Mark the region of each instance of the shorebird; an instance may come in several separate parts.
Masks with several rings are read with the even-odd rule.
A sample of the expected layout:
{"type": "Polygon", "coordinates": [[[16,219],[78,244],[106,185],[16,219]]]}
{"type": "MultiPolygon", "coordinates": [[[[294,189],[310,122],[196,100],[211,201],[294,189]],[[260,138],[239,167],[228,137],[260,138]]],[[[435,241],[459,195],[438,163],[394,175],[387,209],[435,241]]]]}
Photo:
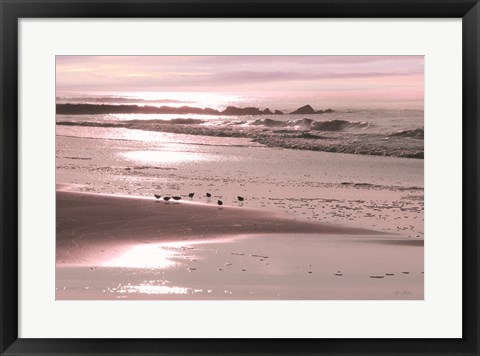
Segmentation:
{"type": "Polygon", "coordinates": [[[246,199],[243,197],[242,198],[239,194],[239,196],[237,196],[238,201],[238,205],[243,205],[243,201],[246,199]]]}
{"type": "Polygon", "coordinates": [[[161,195],[155,194],[154,195],[157,200],[161,198],[161,195]]]}
{"type": "Polygon", "coordinates": [[[217,202],[219,209],[222,209],[223,202],[220,200],[217,201],[217,202]]]}
{"type": "Polygon", "coordinates": [[[190,199],[194,199],[193,198],[195,194],[196,193],[189,193],[188,196],[190,199]]]}
{"type": "Polygon", "coordinates": [[[208,202],[212,201],[211,200],[211,193],[206,192],[208,193],[206,193],[207,201],[208,202]]]}
{"type": "Polygon", "coordinates": [[[163,200],[167,202],[172,198],[168,196],[164,196],[166,197],[163,197],[163,200]]]}
{"type": "Polygon", "coordinates": [[[181,199],[181,197],[179,196],[172,196],[172,199],[176,201],[182,200],[181,199]]]}

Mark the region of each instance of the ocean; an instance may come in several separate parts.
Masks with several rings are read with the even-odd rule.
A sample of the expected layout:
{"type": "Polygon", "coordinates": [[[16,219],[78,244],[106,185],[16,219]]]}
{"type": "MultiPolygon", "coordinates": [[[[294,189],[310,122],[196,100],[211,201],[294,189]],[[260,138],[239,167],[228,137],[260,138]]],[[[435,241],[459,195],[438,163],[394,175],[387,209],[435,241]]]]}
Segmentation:
{"type": "MultiPolygon", "coordinates": [[[[272,114],[278,109],[261,108],[262,115],[222,115],[222,110],[212,115],[197,113],[194,107],[204,111],[207,104],[195,102],[186,107],[184,101],[152,100],[133,98],[77,96],[77,97],[57,97],[57,110],[68,113],[71,108],[66,108],[68,104],[90,106],[101,114],[57,114],[57,125],[66,126],[124,128],[134,130],[164,132],[212,137],[241,137],[266,146],[316,151],[414,158],[424,158],[424,141],[423,110],[413,109],[372,108],[338,109],[322,108],[315,113],[305,114],[287,114],[296,110],[283,109],[281,116],[272,114]],[[155,108],[166,107],[180,110],[176,113],[159,114],[155,113],[113,113],[122,105],[130,111],[143,112],[142,108],[155,108]],[[191,108],[192,113],[184,114],[182,108],[191,108]]],[[[248,106],[252,101],[246,101],[242,107],[248,106]]],[[[219,105],[212,105],[211,110],[218,109],[219,105]]],[[[237,104],[233,108],[242,106],[237,104]]]]}

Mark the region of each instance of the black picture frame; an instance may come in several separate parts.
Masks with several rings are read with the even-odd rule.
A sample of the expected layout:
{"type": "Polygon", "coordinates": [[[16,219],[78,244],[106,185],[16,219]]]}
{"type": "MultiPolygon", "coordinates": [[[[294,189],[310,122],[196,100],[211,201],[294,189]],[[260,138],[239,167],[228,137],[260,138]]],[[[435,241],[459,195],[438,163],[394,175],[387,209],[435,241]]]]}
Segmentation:
{"type": "Polygon", "coordinates": [[[0,355],[47,355],[92,354],[154,355],[219,354],[251,355],[259,354],[306,355],[479,355],[479,254],[478,177],[480,80],[479,75],[480,53],[480,6],[477,0],[222,0],[99,0],[0,0],[1,22],[1,118],[0,122],[1,142],[1,199],[0,273],[1,277],[0,314],[0,355]],[[18,20],[22,18],[159,18],[192,17],[229,18],[358,18],[462,18],[463,24],[463,119],[463,179],[463,281],[463,337],[459,339],[24,339],[18,337],[18,147],[18,20]]]}

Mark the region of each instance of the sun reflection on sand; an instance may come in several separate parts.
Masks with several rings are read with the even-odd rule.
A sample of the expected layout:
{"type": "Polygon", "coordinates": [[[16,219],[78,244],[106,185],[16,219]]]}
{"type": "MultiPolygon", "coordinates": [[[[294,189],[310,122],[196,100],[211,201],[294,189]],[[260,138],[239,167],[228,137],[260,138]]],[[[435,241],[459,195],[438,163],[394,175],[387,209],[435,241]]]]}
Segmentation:
{"type": "Polygon", "coordinates": [[[139,162],[147,163],[167,164],[183,162],[192,162],[205,161],[210,159],[210,155],[197,153],[193,152],[184,152],[174,150],[176,151],[132,151],[123,153],[123,156],[128,159],[139,162]]]}
{"type": "Polygon", "coordinates": [[[179,250],[162,244],[146,244],[142,245],[134,246],[121,255],[111,260],[105,262],[102,266],[109,267],[143,268],[155,268],[164,269],[173,267],[178,263],[175,259],[181,258],[179,250]]]}
{"type": "Polygon", "coordinates": [[[159,285],[145,284],[139,285],[126,285],[114,290],[114,292],[119,293],[132,293],[153,294],[185,294],[189,293],[189,288],[177,287],[172,287],[159,285]]]}
{"type": "Polygon", "coordinates": [[[124,253],[110,260],[106,261],[101,265],[104,267],[118,267],[129,268],[152,269],[167,269],[178,266],[183,262],[187,263],[190,258],[199,258],[190,252],[195,248],[193,246],[201,244],[204,245],[221,242],[226,243],[242,238],[242,235],[228,240],[219,238],[207,240],[196,240],[185,242],[169,242],[135,245],[126,250],[124,253]]]}

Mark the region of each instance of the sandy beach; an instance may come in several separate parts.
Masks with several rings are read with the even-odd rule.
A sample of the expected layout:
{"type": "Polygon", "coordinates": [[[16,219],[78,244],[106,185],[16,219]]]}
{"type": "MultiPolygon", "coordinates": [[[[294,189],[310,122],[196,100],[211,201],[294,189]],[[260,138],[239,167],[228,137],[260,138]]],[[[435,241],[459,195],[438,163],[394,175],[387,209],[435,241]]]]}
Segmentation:
{"type": "Polygon", "coordinates": [[[56,299],[61,300],[107,299],[314,300],[423,300],[424,292],[424,56],[219,56],[59,56],[56,63],[56,299]]]}
{"type": "Polygon", "coordinates": [[[73,132],[62,127],[57,130],[57,205],[56,298],[60,300],[186,299],[235,300],[353,300],[423,299],[423,161],[394,157],[379,157],[265,148],[240,138],[217,138],[205,146],[198,136],[171,134],[82,128],[73,132]],[[181,202],[156,200],[154,194],[182,196],[181,202]],[[246,198],[241,205],[235,197],[240,194],[246,198]],[[225,203],[220,210],[216,203],[220,199],[225,203]],[[191,201],[188,192],[197,192],[191,201]],[[211,199],[204,195],[211,191],[211,199]]]}
{"type": "Polygon", "coordinates": [[[296,233],[303,234],[313,233],[320,234],[350,234],[354,235],[367,234],[378,234],[377,232],[325,224],[299,222],[283,218],[272,212],[253,209],[225,206],[220,209],[215,205],[193,203],[188,201],[178,202],[167,202],[163,200],[78,193],[59,190],[57,194],[57,265],[75,265],[94,261],[99,252],[98,246],[110,245],[114,248],[103,252],[112,254],[119,249],[121,244],[140,243],[144,244],[218,238],[226,238],[239,235],[296,233]]]}
{"type": "Polygon", "coordinates": [[[111,196],[60,191],[57,195],[57,299],[233,299],[399,299],[418,299],[424,295],[420,282],[423,278],[423,241],[410,239],[394,234],[386,234],[377,231],[326,224],[289,220],[276,213],[227,205],[220,210],[217,206],[186,201],[178,203],[158,201],[154,199],[111,196]]]}

